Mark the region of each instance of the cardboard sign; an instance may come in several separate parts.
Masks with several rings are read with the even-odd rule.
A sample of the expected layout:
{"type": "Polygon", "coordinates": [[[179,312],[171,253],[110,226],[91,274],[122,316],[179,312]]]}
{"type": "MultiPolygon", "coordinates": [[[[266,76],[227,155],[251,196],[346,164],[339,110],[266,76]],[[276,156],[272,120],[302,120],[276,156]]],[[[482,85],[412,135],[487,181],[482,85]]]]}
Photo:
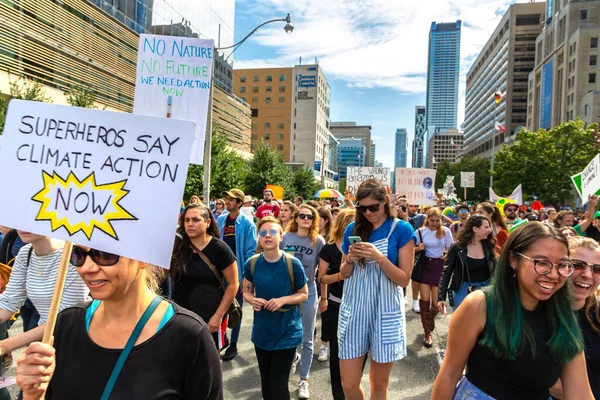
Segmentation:
{"type": "Polygon", "coordinates": [[[189,156],[195,125],[191,122],[17,100],[12,100],[9,104],[0,156],[0,186],[7,189],[0,198],[0,224],[117,254],[163,267],[169,268],[176,226],[187,173],[189,156]]]}
{"type": "Polygon", "coordinates": [[[522,195],[522,186],[520,183],[508,197],[504,196],[499,196],[495,193],[491,187],[489,189],[489,198],[491,202],[495,204],[499,199],[504,198],[508,198],[514,200],[518,205],[522,205],[523,204],[522,195]]]}
{"type": "Polygon", "coordinates": [[[598,154],[586,167],[582,172],[571,177],[572,180],[578,192],[584,203],[588,201],[588,195],[600,194],[600,154],[598,154]]]}
{"type": "Polygon", "coordinates": [[[274,199],[279,200],[283,200],[284,193],[284,189],[282,186],[272,185],[266,185],[266,189],[270,189],[272,190],[274,199]]]}
{"type": "Polygon", "coordinates": [[[391,182],[391,173],[390,168],[384,167],[347,167],[347,176],[346,187],[350,198],[355,200],[356,193],[361,183],[366,180],[372,178],[379,180],[389,189],[391,182]]]}
{"type": "Polygon", "coordinates": [[[405,195],[410,204],[421,205],[437,205],[437,199],[435,193],[434,186],[436,173],[436,169],[408,168],[396,168],[395,172],[396,186],[396,191],[398,195],[405,195]]]}
{"type": "Polygon", "coordinates": [[[474,188],[475,186],[475,172],[461,172],[461,187],[466,188],[474,188]]]}
{"type": "Polygon", "coordinates": [[[133,113],[138,114],[194,121],[196,125],[195,137],[189,162],[193,164],[202,165],[208,106],[210,95],[214,40],[142,34],[139,39],[137,70],[133,113]]]}

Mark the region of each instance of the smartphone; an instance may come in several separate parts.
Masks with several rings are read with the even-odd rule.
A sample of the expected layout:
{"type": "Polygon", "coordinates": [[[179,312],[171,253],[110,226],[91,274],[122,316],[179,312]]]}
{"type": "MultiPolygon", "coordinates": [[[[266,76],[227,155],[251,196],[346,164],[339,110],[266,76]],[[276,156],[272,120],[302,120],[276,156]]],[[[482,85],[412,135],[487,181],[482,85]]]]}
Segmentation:
{"type": "Polygon", "coordinates": [[[405,212],[407,211],[407,207],[405,206],[400,206],[400,207],[404,213],[405,212]]]}
{"type": "Polygon", "coordinates": [[[349,236],[349,241],[351,245],[353,245],[359,242],[362,242],[362,240],[360,236],[349,236]]]}

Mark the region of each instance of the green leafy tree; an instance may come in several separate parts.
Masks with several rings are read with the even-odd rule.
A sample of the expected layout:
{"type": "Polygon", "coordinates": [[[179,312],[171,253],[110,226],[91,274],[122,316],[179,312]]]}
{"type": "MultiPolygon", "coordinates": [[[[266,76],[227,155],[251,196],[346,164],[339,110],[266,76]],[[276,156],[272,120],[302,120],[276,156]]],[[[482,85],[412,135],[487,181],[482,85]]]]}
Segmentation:
{"type": "MultiPolygon", "coordinates": [[[[295,191],[295,195],[299,195],[306,199],[312,198],[314,194],[318,191],[320,187],[319,183],[315,180],[312,169],[308,168],[297,170],[293,175],[293,184],[295,191]]],[[[291,197],[286,194],[286,198],[291,197]]]]}
{"type": "Polygon", "coordinates": [[[97,108],[95,104],[95,93],[88,88],[77,85],[70,87],[69,92],[67,96],[67,101],[69,105],[78,107],[89,108],[97,108]]]}
{"type": "Polygon", "coordinates": [[[339,180],[339,189],[340,193],[344,194],[346,190],[347,183],[347,179],[346,178],[342,178],[340,179],[339,180]]]}
{"type": "Polygon", "coordinates": [[[249,164],[250,169],[245,180],[245,187],[248,194],[258,197],[262,197],[262,192],[267,184],[283,186],[284,190],[284,197],[289,198],[294,195],[293,176],[289,167],[284,164],[283,156],[275,151],[267,143],[261,142],[256,145],[254,152],[254,157],[249,164]]]}
{"type": "Polygon", "coordinates": [[[479,202],[486,200],[489,196],[489,190],[490,162],[488,159],[480,157],[465,156],[459,162],[451,163],[447,160],[443,160],[437,165],[436,172],[436,189],[442,189],[448,175],[455,177],[453,181],[456,189],[457,198],[464,200],[464,189],[461,185],[461,172],[475,172],[475,188],[467,188],[467,200],[479,202]]]}
{"type": "Polygon", "coordinates": [[[9,98],[0,96],[0,135],[2,135],[5,122],[8,105],[10,98],[15,99],[35,101],[50,103],[53,102],[51,98],[46,96],[45,90],[43,84],[37,81],[33,81],[22,76],[13,81],[9,81],[9,98]]]}
{"type": "Polygon", "coordinates": [[[594,130],[598,124],[591,124],[586,130],[583,122],[578,119],[558,126],[550,130],[540,130],[533,132],[523,129],[517,134],[515,143],[511,147],[506,146],[496,154],[494,170],[494,190],[499,194],[510,194],[518,184],[522,184],[524,199],[530,199],[535,193],[542,202],[556,204],[567,202],[573,198],[573,187],[570,177],[582,171],[598,152],[598,148],[594,146],[594,130]]]}

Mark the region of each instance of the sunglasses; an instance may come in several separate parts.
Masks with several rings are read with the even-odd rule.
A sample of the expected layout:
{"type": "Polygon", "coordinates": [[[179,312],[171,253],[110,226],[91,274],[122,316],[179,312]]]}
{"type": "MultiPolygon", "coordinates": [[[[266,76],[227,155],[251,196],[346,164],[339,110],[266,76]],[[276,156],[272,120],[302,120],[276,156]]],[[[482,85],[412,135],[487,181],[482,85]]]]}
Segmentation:
{"type": "Polygon", "coordinates": [[[274,229],[270,229],[272,230],[262,230],[259,232],[259,236],[264,238],[265,236],[266,238],[267,234],[272,237],[277,235],[278,233],[278,231],[274,229]]]}
{"type": "Polygon", "coordinates": [[[466,209],[461,209],[460,208],[459,213],[467,213],[470,211],[466,209]]]}
{"type": "Polygon", "coordinates": [[[86,260],[87,256],[90,256],[93,262],[99,266],[112,266],[119,262],[120,256],[110,253],[94,249],[86,250],[80,247],[74,246],[72,251],[71,260],[71,264],[77,267],[83,266],[86,260]]]}
{"type": "Polygon", "coordinates": [[[582,261],[583,260],[572,259],[571,262],[573,265],[576,271],[585,271],[585,270],[589,265],[591,272],[595,275],[596,275],[600,276],[600,264],[592,264],[582,261]]]}
{"type": "Polygon", "coordinates": [[[505,212],[517,212],[518,210],[518,208],[514,208],[510,207],[512,208],[507,208],[506,207],[505,212]]]}
{"type": "Polygon", "coordinates": [[[311,214],[298,214],[298,218],[302,220],[304,219],[313,220],[314,218],[315,217],[311,214]]]}
{"type": "Polygon", "coordinates": [[[358,204],[355,206],[360,212],[365,213],[367,210],[371,212],[375,212],[379,211],[380,205],[383,203],[381,202],[374,204],[366,206],[367,205],[358,205],[358,204]]]}

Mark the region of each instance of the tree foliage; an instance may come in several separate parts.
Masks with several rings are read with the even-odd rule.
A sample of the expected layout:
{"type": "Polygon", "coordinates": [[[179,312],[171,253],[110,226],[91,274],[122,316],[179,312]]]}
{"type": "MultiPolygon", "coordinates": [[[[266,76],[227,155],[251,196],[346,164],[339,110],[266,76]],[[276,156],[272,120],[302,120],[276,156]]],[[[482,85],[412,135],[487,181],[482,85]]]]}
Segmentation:
{"type": "Polygon", "coordinates": [[[573,198],[573,187],[570,177],[582,171],[598,152],[598,148],[594,146],[594,130],[597,124],[592,124],[585,130],[583,122],[578,119],[558,126],[550,130],[541,130],[534,132],[523,129],[517,134],[515,143],[511,147],[506,146],[496,154],[494,170],[494,190],[499,194],[510,194],[517,185],[522,184],[524,201],[536,194],[542,202],[554,204],[564,203],[573,198]]]}
{"type": "Polygon", "coordinates": [[[14,99],[37,101],[51,103],[52,99],[46,96],[45,90],[43,84],[40,82],[31,80],[22,76],[13,81],[9,81],[9,98],[1,97],[0,95],[0,135],[2,135],[9,101],[11,98],[14,99]]]}
{"type": "Polygon", "coordinates": [[[254,152],[254,158],[250,162],[250,169],[245,181],[246,192],[253,196],[262,196],[262,192],[267,184],[283,186],[284,190],[284,194],[286,198],[293,196],[294,191],[293,182],[293,176],[289,167],[284,164],[284,160],[282,155],[276,152],[266,143],[261,142],[256,145],[254,152]]]}
{"type": "Polygon", "coordinates": [[[67,95],[67,101],[69,105],[78,107],[89,108],[97,108],[95,104],[95,93],[88,88],[77,85],[78,86],[71,86],[67,95]]]}
{"type": "MultiPolygon", "coordinates": [[[[293,176],[294,195],[301,196],[306,199],[312,198],[314,194],[318,191],[320,187],[319,183],[315,180],[312,168],[304,168],[296,171],[293,176]]],[[[286,193],[285,197],[288,198],[294,197],[286,193]]]]}
{"type": "Polygon", "coordinates": [[[453,181],[456,189],[457,198],[463,199],[464,195],[464,190],[461,184],[461,172],[475,172],[475,188],[467,188],[467,200],[480,202],[486,200],[489,196],[490,161],[487,158],[467,156],[466,155],[458,162],[454,163],[450,163],[446,160],[439,163],[436,169],[436,177],[435,188],[438,189],[442,188],[448,175],[455,177],[453,181]]]}

